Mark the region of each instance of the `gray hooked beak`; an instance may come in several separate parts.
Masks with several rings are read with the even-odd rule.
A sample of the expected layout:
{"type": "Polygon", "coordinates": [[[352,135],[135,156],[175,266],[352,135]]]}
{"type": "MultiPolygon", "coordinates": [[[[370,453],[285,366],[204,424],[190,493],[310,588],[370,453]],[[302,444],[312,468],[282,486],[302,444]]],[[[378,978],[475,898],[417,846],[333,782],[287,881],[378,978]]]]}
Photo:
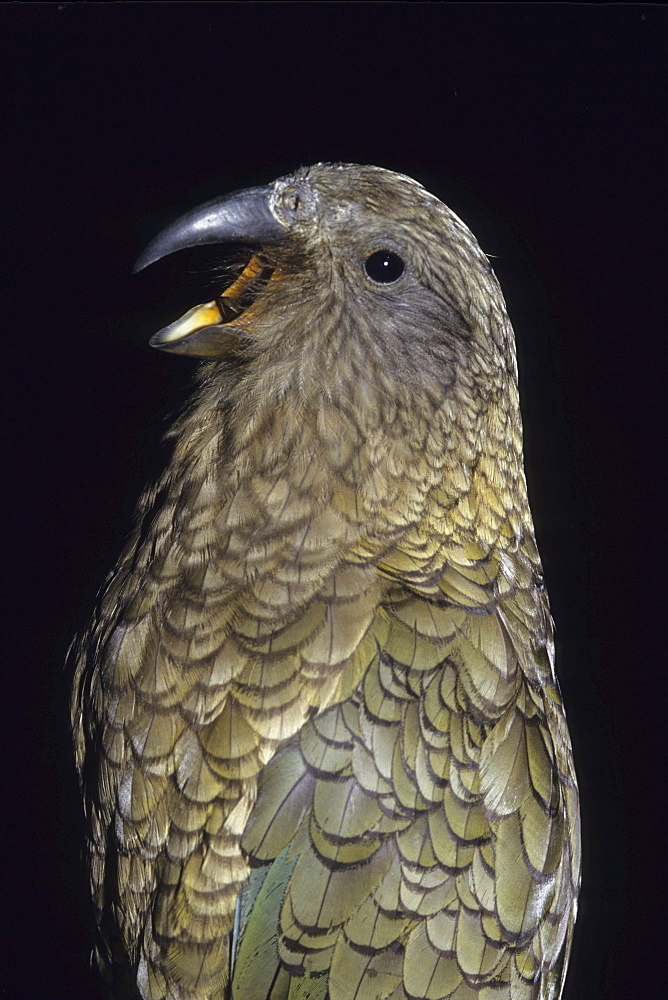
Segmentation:
{"type": "Polygon", "coordinates": [[[273,184],[244,190],[213,200],[190,211],[165,228],[152,240],[139,257],[133,269],[134,274],[164,257],[179,250],[200,245],[235,242],[248,243],[277,243],[285,236],[286,230],[270,210],[270,199],[274,189],[273,184]]]}
{"type": "MultiPolygon", "coordinates": [[[[137,260],[132,272],[137,272],[164,257],[182,249],[202,245],[224,243],[270,244],[279,242],[286,236],[286,227],[271,213],[270,200],[275,186],[269,185],[245,190],[211,201],[185,214],[161,231],[149,244],[137,260]]],[[[180,319],[161,330],[151,338],[150,345],[166,351],[200,357],[214,357],[223,355],[234,349],[238,332],[229,322],[227,306],[255,280],[261,268],[258,258],[254,255],[243,273],[218,299],[193,308],[180,319]]]]}

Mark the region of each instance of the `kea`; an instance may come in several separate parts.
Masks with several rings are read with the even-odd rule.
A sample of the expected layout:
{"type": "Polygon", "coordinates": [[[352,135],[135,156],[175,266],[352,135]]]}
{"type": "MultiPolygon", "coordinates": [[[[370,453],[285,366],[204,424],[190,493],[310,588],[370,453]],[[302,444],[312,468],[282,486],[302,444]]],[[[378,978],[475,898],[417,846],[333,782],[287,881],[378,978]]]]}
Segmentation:
{"type": "Polygon", "coordinates": [[[552,1000],[561,996],[575,920],[580,877],[579,806],[570,740],[554,666],[553,627],[527,498],[513,333],[497,278],[471,232],[453,212],[414,180],[375,166],[320,164],[196,208],[159,233],[138,261],[137,270],[184,248],[220,243],[241,255],[233,272],[223,270],[213,298],[153,336],[159,349],[201,358],[196,395],[172,429],[173,456],[167,470],[139,501],[136,528],[101,594],[94,621],[78,644],[71,718],[87,826],[87,863],[97,924],[95,958],[114,999],[173,1000],[552,1000]]]}

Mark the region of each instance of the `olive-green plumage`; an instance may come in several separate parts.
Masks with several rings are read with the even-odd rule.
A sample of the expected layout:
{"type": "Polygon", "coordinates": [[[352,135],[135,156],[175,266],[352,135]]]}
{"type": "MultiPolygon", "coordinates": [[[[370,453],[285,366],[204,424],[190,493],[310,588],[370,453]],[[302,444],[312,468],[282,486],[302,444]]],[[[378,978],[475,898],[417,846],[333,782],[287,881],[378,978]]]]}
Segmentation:
{"type": "Polygon", "coordinates": [[[207,357],[196,398],[176,427],[173,460],[161,480],[140,501],[138,525],[103,593],[96,618],[81,642],[71,710],[88,826],[88,862],[100,933],[95,955],[115,997],[151,1000],[528,1000],[560,997],[571,940],[579,881],[578,799],[568,731],[553,667],[552,628],[526,493],[513,336],[499,287],[485,256],[462,221],[414,181],[375,167],[319,165],[219,204],[219,228],[203,241],[191,219],[145,262],[191,243],[246,236],[256,249],[242,276],[218,299],[157,336],[156,346],[207,357]]]}

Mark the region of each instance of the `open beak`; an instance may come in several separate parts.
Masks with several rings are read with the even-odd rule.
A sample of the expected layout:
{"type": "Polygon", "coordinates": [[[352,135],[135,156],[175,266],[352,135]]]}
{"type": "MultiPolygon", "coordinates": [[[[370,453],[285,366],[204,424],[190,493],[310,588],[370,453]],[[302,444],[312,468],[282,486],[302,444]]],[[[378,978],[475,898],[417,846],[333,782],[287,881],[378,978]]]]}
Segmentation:
{"type": "MultiPolygon", "coordinates": [[[[185,248],[207,244],[244,243],[257,245],[279,243],[287,231],[271,212],[272,185],[265,187],[248,189],[208,203],[186,214],[159,233],[140,256],[133,271],[139,271],[165,256],[185,248]]],[[[194,307],[178,320],[156,333],[150,340],[151,345],[162,350],[199,357],[218,357],[239,349],[241,331],[233,325],[234,320],[249,307],[271,276],[271,270],[264,266],[258,254],[253,254],[242,273],[217,299],[194,307]]]]}

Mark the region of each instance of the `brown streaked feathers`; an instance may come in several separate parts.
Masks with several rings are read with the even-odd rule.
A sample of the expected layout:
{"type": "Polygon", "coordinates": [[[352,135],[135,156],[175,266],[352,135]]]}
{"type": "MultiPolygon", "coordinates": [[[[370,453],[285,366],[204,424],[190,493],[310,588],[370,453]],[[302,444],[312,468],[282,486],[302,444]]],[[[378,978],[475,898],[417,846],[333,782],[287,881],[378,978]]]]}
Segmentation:
{"type": "Polygon", "coordinates": [[[211,205],[182,219],[150,246],[141,265],[192,243],[243,239],[254,248],[246,269],[230,288],[153,338],[159,348],[206,357],[196,397],[174,430],[174,457],[161,479],[140,501],[137,527],[107,584],[93,623],[79,644],[71,716],[88,826],[87,856],[99,931],[95,957],[116,1000],[555,1000],[561,993],[571,941],[579,883],[579,812],[569,737],[553,665],[552,627],[526,493],[513,335],[496,277],[472,235],[454,214],[413,180],[375,167],[321,164],[211,205]],[[380,251],[395,268],[386,282],[364,268],[380,251]]]}

